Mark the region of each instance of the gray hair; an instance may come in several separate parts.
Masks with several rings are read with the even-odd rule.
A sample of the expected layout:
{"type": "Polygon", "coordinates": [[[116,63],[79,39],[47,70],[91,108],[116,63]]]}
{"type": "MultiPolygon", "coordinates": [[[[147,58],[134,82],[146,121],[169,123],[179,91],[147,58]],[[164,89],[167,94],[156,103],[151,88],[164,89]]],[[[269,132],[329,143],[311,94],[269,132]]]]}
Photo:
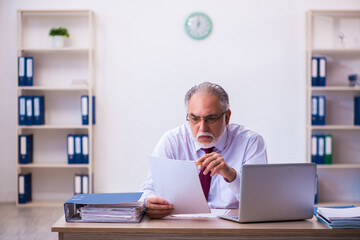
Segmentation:
{"type": "Polygon", "coordinates": [[[198,92],[206,93],[207,94],[211,95],[215,95],[219,98],[222,109],[225,111],[229,109],[229,98],[227,93],[226,92],[220,85],[208,82],[203,82],[193,87],[186,93],[185,98],[185,106],[187,110],[188,104],[188,103],[193,95],[198,92]]]}

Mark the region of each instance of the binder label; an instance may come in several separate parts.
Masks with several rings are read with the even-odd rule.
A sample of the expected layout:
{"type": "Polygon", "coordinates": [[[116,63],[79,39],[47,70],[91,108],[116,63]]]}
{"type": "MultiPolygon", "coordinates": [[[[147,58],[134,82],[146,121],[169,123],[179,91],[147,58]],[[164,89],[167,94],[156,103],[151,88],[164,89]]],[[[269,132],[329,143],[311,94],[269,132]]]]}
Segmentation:
{"type": "Polygon", "coordinates": [[[317,70],[318,72],[317,65],[317,59],[313,58],[312,61],[312,77],[317,77],[317,70]]]}
{"type": "Polygon", "coordinates": [[[315,136],[313,136],[311,140],[312,145],[311,150],[312,150],[311,153],[312,156],[316,156],[317,154],[317,137],[315,136]]]}
{"type": "Polygon", "coordinates": [[[27,115],[29,117],[33,116],[32,115],[32,101],[33,100],[29,99],[26,101],[27,115]]]}
{"type": "Polygon", "coordinates": [[[21,144],[20,149],[20,154],[22,155],[26,155],[26,144],[27,146],[26,141],[26,136],[22,136],[20,142],[20,146],[21,144]]]}
{"type": "Polygon", "coordinates": [[[321,137],[319,139],[319,153],[318,151],[319,155],[320,156],[324,156],[324,139],[325,138],[321,137]]]}
{"type": "Polygon", "coordinates": [[[20,98],[20,114],[21,116],[25,116],[26,112],[25,111],[25,100],[22,96],[22,98],[20,98]]]}
{"type": "Polygon", "coordinates": [[[19,194],[25,194],[25,177],[23,176],[19,176],[19,194]]]}
{"type": "Polygon", "coordinates": [[[83,136],[82,139],[82,146],[83,144],[82,149],[83,156],[84,155],[88,155],[89,152],[88,147],[88,138],[87,136],[83,136]]]}
{"type": "Polygon", "coordinates": [[[75,152],[76,154],[80,154],[81,152],[81,141],[80,137],[76,137],[75,140],[75,152]]]}
{"type": "Polygon", "coordinates": [[[320,65],[319,69],[319,73],[320,77],[325,77],[326,75],[326,60],[323,58],[319,59],[320,60],[319,67],[320,65]]]}
{"type": "Polygon", "coordinates": [[[40,116],[40,99],[38,97],[34,97],[34,116],[40,116]]]}
{"type": "Polygon", "coordinates": [[[26,72],[27,72],[26,76],[28,77],[32,77],[33,75],[33,68],[32,63],[33,65],[33,60],[31,59],[27,59],[26,62],[26,67],[27,65],[26,72]]]}
{"type": "Polygon", "coordinates": [[[312,115],[316,115],[317,113],[317,99],[318,98],[314,97],[312,99],[312,115]]]}
{"type": "Polygon", "coordinates": [[[20,57],[19,60],[19,75],[20,77],[24,77],[25,75],[25,61],[24,57],[20,57]]]}
{"type": "Polygon", "coordinates": [[[325,116],[325,99],[323,97],[319,97],[319,116],[325,116]]]}
{"type": "Polygon", "coordinates": [[[326,137],[325,140],[325,151],[326,155],[331,155],[332,153],[332,141],[331,137],[326,137]]]}
{"type": "Polygon", "coordinates": [[[74,138],[73,136],[69,136],[68,139],[68,154],[70,155],[74,155],[74,138]]]}
{"type": "Polygon", "coordinates": [[[87,116],[88,114],[88,101],[87,97],[82,97],[82,114],[83,116],[87,116]]]}

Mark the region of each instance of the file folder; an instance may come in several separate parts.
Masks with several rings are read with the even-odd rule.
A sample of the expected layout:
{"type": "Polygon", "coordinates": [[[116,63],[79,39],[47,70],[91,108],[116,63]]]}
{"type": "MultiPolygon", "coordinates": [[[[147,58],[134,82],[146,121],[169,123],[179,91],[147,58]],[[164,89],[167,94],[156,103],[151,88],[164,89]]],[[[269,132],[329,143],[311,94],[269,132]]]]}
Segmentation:
{"type": "Polygon", "coordinates": [[[25,97],[26,103],[26,113],[25,124],[28,125],[32,125],[33,123],[33,100],[32,96],[27,96],[25,97]]]}
{"type": "Polygon", "coordinates": [[[326,76],[327,66],[326,68],[327,61],[325,57],[319,57],[318,60],[318,69],[319,67],[318,74],[318,86],[326,86],[326,76]]]}
{"type": "Polygon", "coordinates": [[[74,135],[75,147],[74,146],[75,151],[74,158],[74,163],[77,164],[81,164],[82,162],[82,139],[81,135],[74,135]]]}
{"type": "Polygon", "coordinates": [[[311,140],[311,162],[313,163],[317,163],[318,159],[317,160],[318,156],[318,149],[317,144],[318,144],[317,142],[318,140],[316,135],[312,135],[311,140]]]}
{"type": "Polygon", "coordinates": [[[26,125],[26,100],[25,96],[19,96],[18,111],[19,111],[18,115],[19,113],[19,125],[26,125]]]}
{"type": "Polygon", "coordinates": [[[311,73],[312,71],[311,78],[312,86],[318,86],[318,58],[316,57],[312,57],[311,68],[311,73]]]}
{"type": "Polygon", "coordinates": [[[312,103],[311,107],[312,106],[311,110],[312,114],[311,117],[311,121],[312,125],[318,125],[318,111],[319,113],[318,109],[319,105],[318,104],[318,97],[314,96],[312,96],[312,103]]]}
{"type": "Polygon", "coordinates": [[[317,164],[324,164],[325,147],[325,137],[323,135],[320,135],[316,138],[318,138],[318,145],[317,143],[318,151],[317,164]]]}
{"type": "Polygon", "coordinates": [[[32,199],[31,180],[31,173],[27,173],[29,174],[19,174],[18,177],[18,203],[20,204],[24,204],[31,201],[32,199]]]}
{"type": "Polygon", "coordinates": [[[80,193],[84,194],[88,194],[89,192],[89,176],[87,174],[83,174],[82,177],[82,192],[80,193]]]}
{"type": "Polygon", "coordinates": [[[18,86],[26,86],[25,74],[26,70],[26,66],[25,57],[22,56],[18,58],[18,86]]]}
{"type": "Polygon", "coordinates": [[[33,86],[33,66],[34,64],[33,57],[26,57],[26,86],[33,86]]]}
{"type": "Polygon", "coordinates": [[[360,125],[360,96],[356,96],[355,98],[354,96],[354,125],[360,125]]]}
{"type": "Polygon", "coordinates": [[[324,164],[332,164],[332,149],[333,139],[332,135],[328,134],[326,135],[325,136],[325,149],[324,160],[324,164]]]}
{"type": "Polygon", "coordinates": [[[142,192],[133,192],[131,193],[105,193],[83,194],[78,194],[74,196],[64,203],[64,207],[65,217],[66,222],[140,222],[143,216],[143,201],[139,201],[142,195],[142,192]],[[96,212],[96,210],[103,212],[101,209],[107,210],[109,215],[112,212],[119,213],[119,215],[115,215],[116,219],[115,218],[104,220],[101,216],[95,217],[91,219],[84,219],[82,212],[84,210],[90,206],[92,210],[96,212]],[[121,214],[122,212],[126,212],[126,217],[121,214]]]}
{"type": "Polygon", "coordinates": [[[44,123],[44,96],[33,96],[34,115],[33,124],[34,125],[43,125],[44,123]]]}
{"type": "Polygon", "coordinates": [[[326,115],[325,111],[326,107],[325,101],[326,102],[325,96],[318,96],[318,118],[317,125],[325,125],[325,113],[326,115]]]}
{"type": "Polygon", "coordinates": [[[33,162],[33,135],[19,135],[19,163],[22,164],[27,164],[33,162]]]}
{"type": "Polygon", "coordinates": [[[95,96],[92,96],[92,124],[94,125],[96,122],[96,107],[95,100],[95,96]]]}
{"type": "Polygon", "coordinates": [[[90,163],[89,162],[89,140],[88,135],[82,135],[82,159],[81,163],[86,164],[90,163]]]}
{"type": "Polygon", "coordinates": [[[77,194],[81,194],[82,192],[82,175],[78,174],[77,173],[74,177],[74,192],[75,196],[77,194]]]}
{"type": "Polygon", "coordinates": [[[75,162],[75,157],[74,153],[75,151],[74,149],[75,145],[74,136],[72,135],[68,135],[67,138],[67,150],[68,160],[68,164],[74,164],[75,162]]]}
{"type": "Polygon", "coordinates": [[[89,106],[88,102],[89,102],[88,96],[84,95],[82,96],[81,97],[81,109],[82,121],[82,125],[88,125],[89,123],[89,106]]]}

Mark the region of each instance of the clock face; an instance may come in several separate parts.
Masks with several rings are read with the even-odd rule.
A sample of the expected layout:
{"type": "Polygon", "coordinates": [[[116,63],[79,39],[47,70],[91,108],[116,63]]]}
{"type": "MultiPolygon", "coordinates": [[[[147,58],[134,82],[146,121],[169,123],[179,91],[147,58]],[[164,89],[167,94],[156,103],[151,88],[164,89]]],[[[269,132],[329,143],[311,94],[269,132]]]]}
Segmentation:
{"type": "Polygon", "coordinates": [[[193,13],[186,19],[185,24],[185,29],[188,35],[194,39],[203,39],[208,36],[211,32],[212,28],[212,23],[209,17],[203,13],[193,13]]]}

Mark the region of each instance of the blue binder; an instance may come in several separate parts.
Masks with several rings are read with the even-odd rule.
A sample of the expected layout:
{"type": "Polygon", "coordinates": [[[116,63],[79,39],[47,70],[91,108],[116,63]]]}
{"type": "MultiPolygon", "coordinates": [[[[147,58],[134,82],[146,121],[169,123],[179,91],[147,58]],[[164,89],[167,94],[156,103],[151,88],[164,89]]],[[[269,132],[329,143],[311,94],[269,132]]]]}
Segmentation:
{"type": "Polygon", "coordinates": [[[317,125],[325,125],[326,113],[326,100],[325,96],[318,96],[318,118],[317,125]]]}
{"type": "Polygon", "coordinates": [[[327,68],[327,61],[326,57],[319,57],[318,60],[318,86],[326,86],[326,82],[327,68]]]}
{"type": "Polygon", "coordinates": [[[317,148],[318,150],[317,153],[318,151],[317,162],[315,163],[320,164],[324,164],[325,158],[325,139],[324,135],[320,135],[316,138],[318,139],[317,144],[317,148]]]}
{"type": "Polygon", "coordinates": [[[68,135],[67,138],[67,150],[68,160],[68,164],[75,164],[75,148],[74,150],[75,146],[74,135],[68,135]]]}
{"type": "Polygon", "coordinates": [[[318,102],[318,97],[316,96],[312,96],[311,111],[312,115],[311,113],[311,124],[314,125],[318,125],[318,105],[319,107],[318,102]]]}
{"type": "Polygon", "coordinates": [[[43,125],[45,121],[44,116],[44,104],[45,104],[44,100],[44,96],[33,96],[33,105],[34,109],[33,114],[34,116],[33,121],[33,125],[43,125]]]}
{"type": "Polygon", "coordinates": [[[82,121],[82,125],[88,125],[89,123],[89,100],[87,95],[82,95],[81,98],[81,111],[82,121]]]}
{"type": "Polygon", "coordinates": [[[356,125],[360,125],[360,96],[356,96],[355,98],[354,96],[354,124],[356,125]]]}
{"type": "Polygon", "coordinates": [[[317,135],[312,135],[311,140],[311,162],[313,163],[317,163],[318,161],[318,146],[317,148],[318,143],[318,139],[317,135]]]}
{"type": "Polygon", "coordinates": [[[26,78],[25,83],[26,81],[26,86],[33,86],[33,68],[34,64],[33,57],[26,57],[26,75],[25,73],[26,78]]]}
{"type": "Polygon", "coordinates": [[[21,56],[18,59],[18,86],[26,86],[25,74],[26,72],[26,64],[25,57],[21,56]]]}
{"type": "Polygon", "coordinates": [[[316,57],[312,57],[311,68],[311,78],[312,86],[318,86],[318,58],[316,57]]]}
{"type": "Polygon", "coordinates": [[[82,162],[82,139],[81,135],[74,135],[74,144],[75,142],[74,148],[75,152],[74,150],[74,163],[77,164],[81,164],[82,162]]]}
{"type": "Polygon", "coordinates": [[[74,179],[74,195],[79,194],[83,193],[82,192],[82,175],[80,174],[75,174],[74,179]]]}
{"type": "Polygon", "coordinates": [[[18,101],[18,113],[19,117],[18,122],[19,120],[19,125],[26,125],[26,100],[25,96],[19,96],[18,101]]]}
{"type": "Polygon", "coordinates": [[[86,164],[90,163],[89,162],[89,139],[88,135],[84,135],[80,136],[82,137],[82,142],[81,140],[82,148],[82,158],[81,163],[86,164]]]}
{"type": "Polygon", "coordinates": [[[32,200],[31,175],[31,173],[27,173],[29,174],[19,174],[18,177],[18,200],[19,204],[24,204],[32,200]]]}
{"type": "Polygon", "coordinates": [[[31,96],[27,96],[25,97],[26,103],[26,112],[25,125],[32,125],[33,123],[33,97],[31,96]]]}
{"type": "Polygon", "coordinates": [[[96,107],[95,100],[95,96],[92,96],[92,124],[94,125],[96,122],[96,107]]]}
{"type": "Polygon", "coordinates": [[[27,164],[33,162],[33,135],[19,135],[19,142],[18,146],[19,150],[19,157],[18,155],[19,163],[22,164],[27,164]]]}

